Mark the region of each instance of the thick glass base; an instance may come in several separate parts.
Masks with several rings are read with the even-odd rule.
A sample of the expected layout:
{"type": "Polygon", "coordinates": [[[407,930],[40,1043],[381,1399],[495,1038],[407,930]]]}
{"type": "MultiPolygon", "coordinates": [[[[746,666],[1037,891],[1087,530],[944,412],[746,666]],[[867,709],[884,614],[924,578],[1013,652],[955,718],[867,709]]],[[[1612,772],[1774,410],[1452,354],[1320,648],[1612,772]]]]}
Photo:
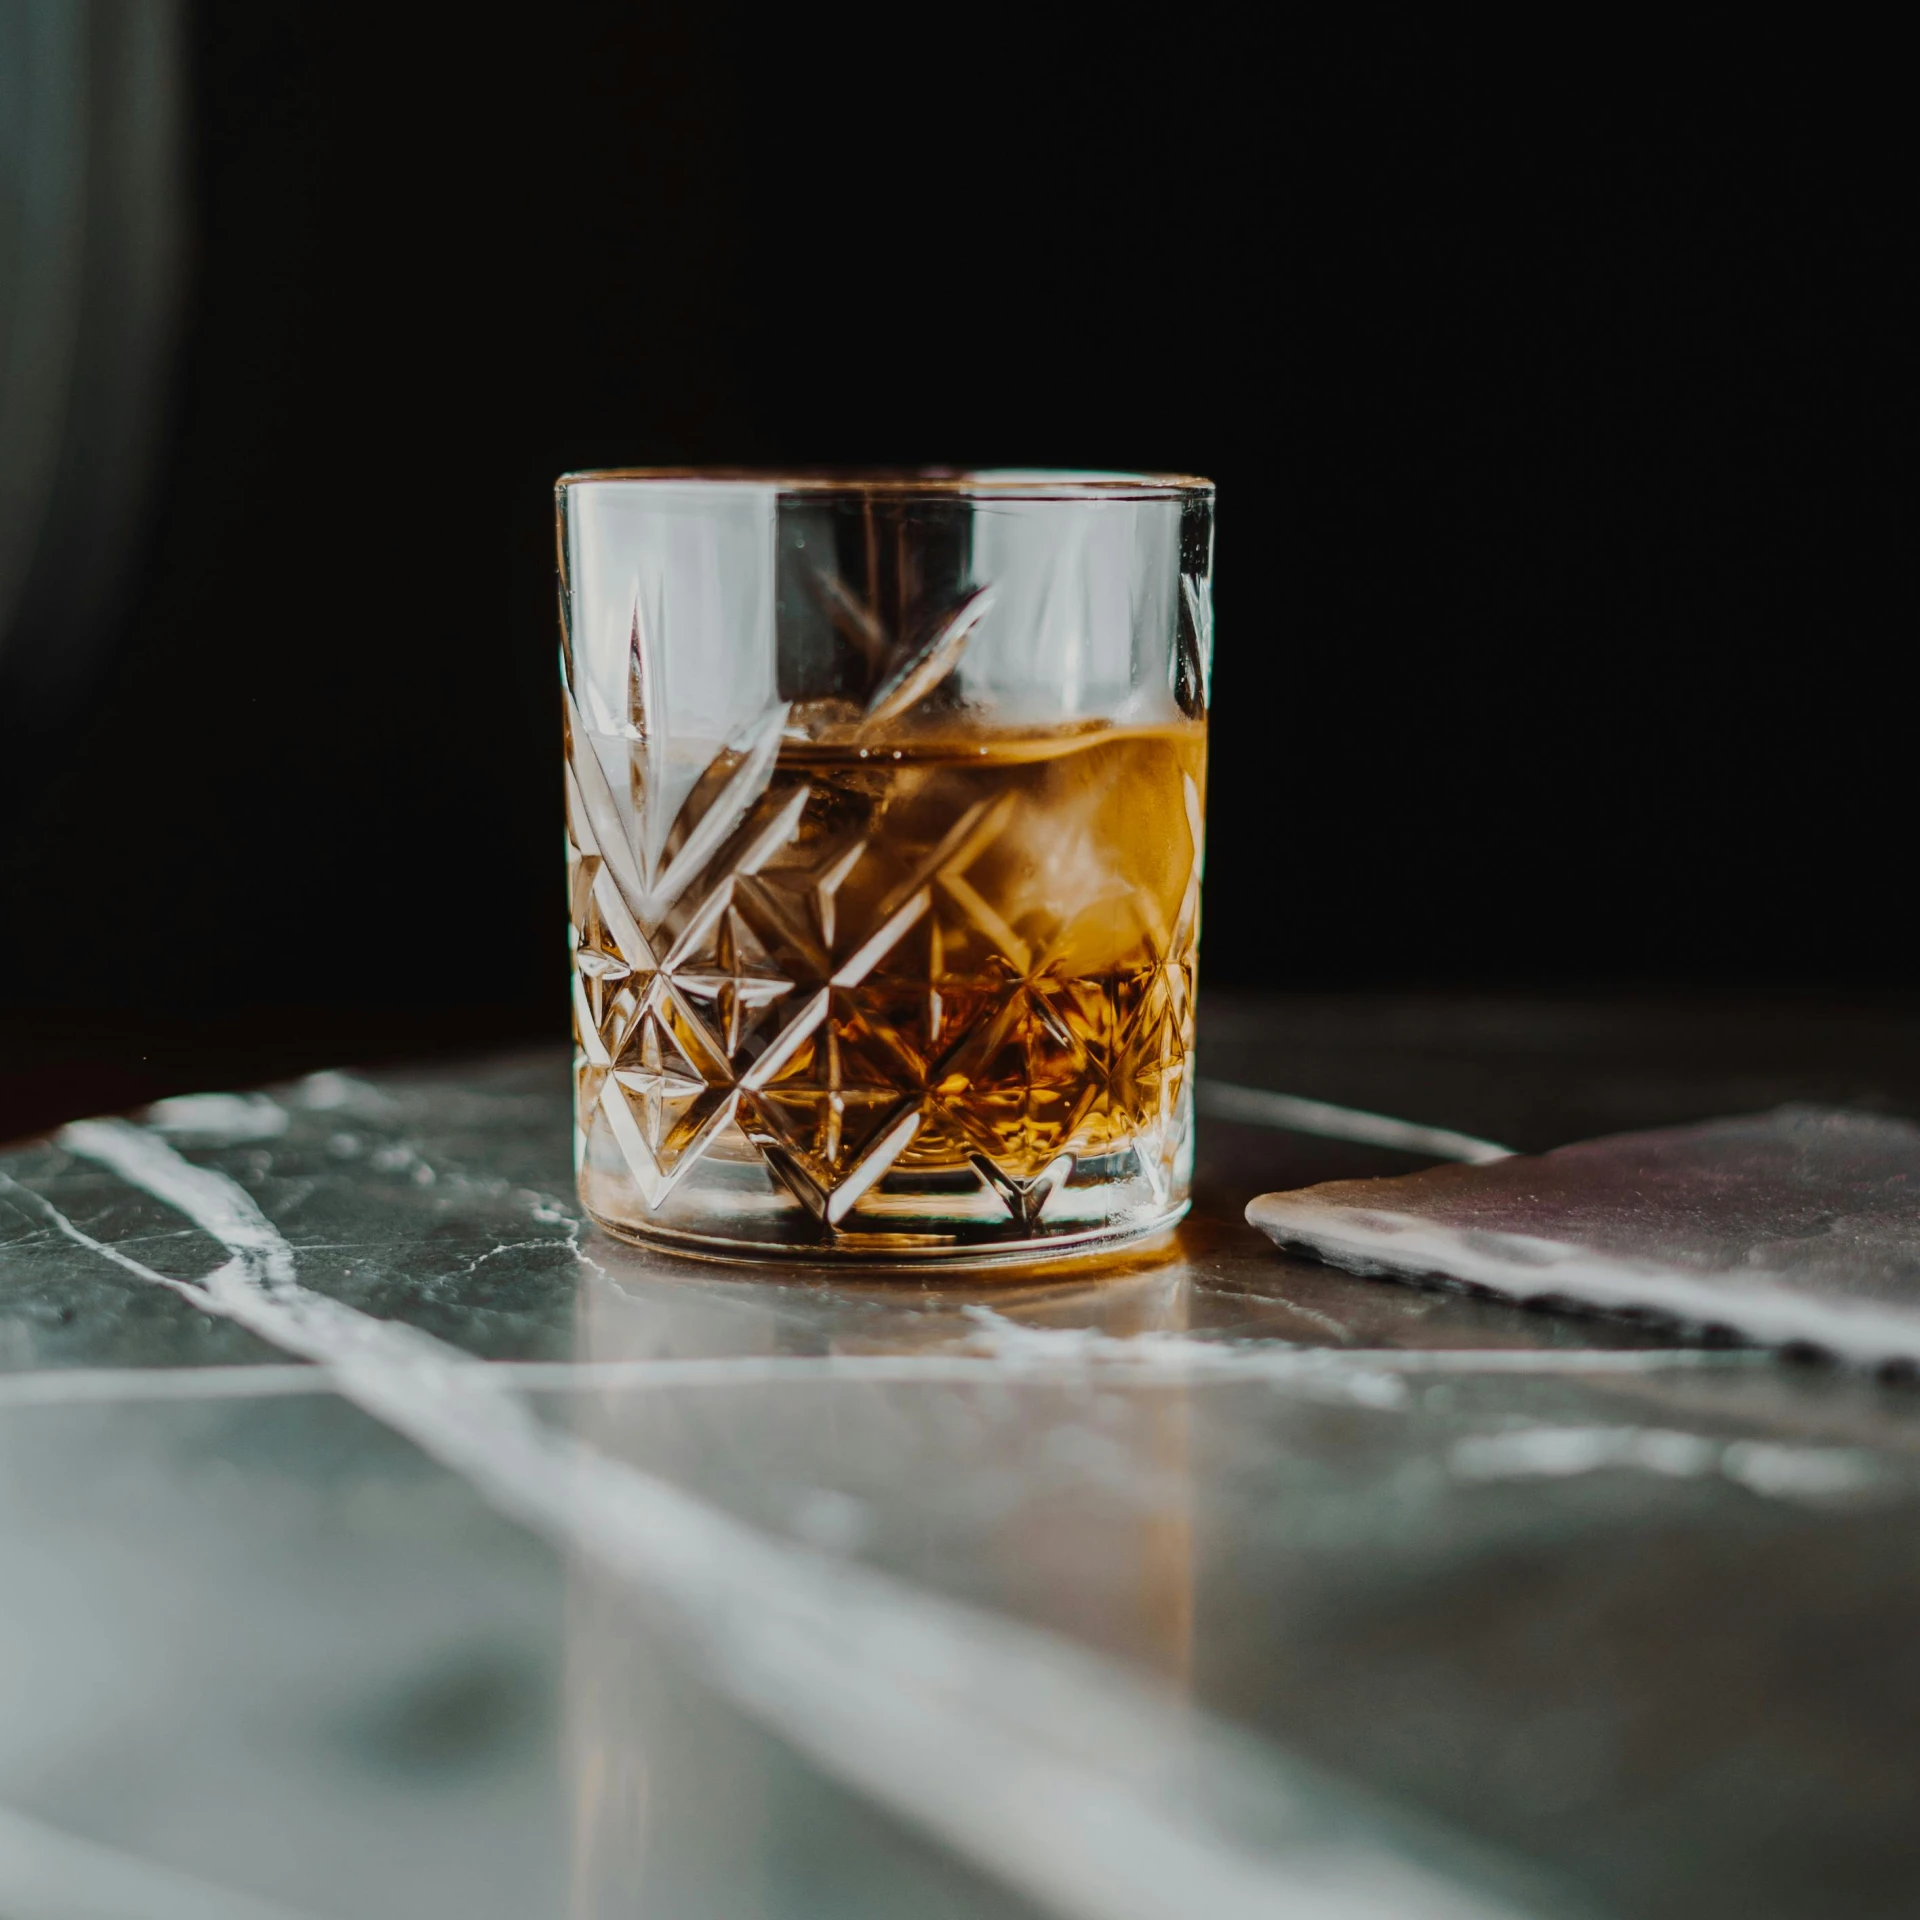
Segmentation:
{"type": "Polygon", "coordinates": [[[836,1220],[788,1189],[757,1153],[710,1153],[681,1183],[650,1207],[607,1129],[591,1123],[579,1138],[579,1194],[594,1223],[620,1238],[694,1257],[832,1267],[916,1269],[932,1266],[1028,1265],[1136,1242],[1170,1228],[1188,1211],[1188,1153],[1150,1156],[1130,1148],[1079,1162],[1062,1155],[1046,1180],[1011,1200],[991,1174],[968,1167],[888,1174],[836,1220]]]}
{"type": "Polygon", "coordinates": [[[1049,1238],[931,1245],[921,1242],[907,1248],[869,1244],[874,1239],[843,1236],[790,1245],[680,1233],[613,1220],[588,1209],[597,1227],[628,1244],[690,1258],[726,1264],[776,1264],[826,1270],[857,1270],[872,1274],[1006,1267],[1023,1271],[1045,1263],[1073,1264],[1110,1250],[1133,1249],[1170,1232],[1189,1211],[1190,1202],[1183,1202],[1158,1219],[1141,1224],[1049,1238]]]}

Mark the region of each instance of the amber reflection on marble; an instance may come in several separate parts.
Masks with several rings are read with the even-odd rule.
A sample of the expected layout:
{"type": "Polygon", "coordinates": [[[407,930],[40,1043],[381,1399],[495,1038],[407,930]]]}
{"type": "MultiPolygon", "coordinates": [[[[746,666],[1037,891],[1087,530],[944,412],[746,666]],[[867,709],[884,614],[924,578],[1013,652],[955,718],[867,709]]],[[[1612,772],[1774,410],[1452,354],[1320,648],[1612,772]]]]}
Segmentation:
{"type": "MultiPolygon", "coordinates": [[[[1099,1342],[1188,1331],[1191,1276],[1175,1242],[1103,1263],[1120,1277],[942,1283],[757,1281],[638,1250],[603,1248],[583,1271],[577,1308],[577,1358],[598,1363],[668,1357],[775,1363],[739,1383],[611,1388],[572,1395],[558,1413],[595,1448],[669,1480],[804,1551],[848,1555],[923,1589],[1004,1610],[1183,1685],[1190,1676],[1195,1605],[1188,1389],[1179,1377],[1102,1374],[1099,1342]],[[804,1368],[783,1384],[778,1362],[836,1357],[971,1358],[980,1377],[832,1378],[804,1368]]],[[[758,1864],[743,1851],[743,1802],[778,1798],[767,1769],[781,1763],[764,1738],[728,1716],[692,1710],[691,1684],[656,1662],[630,1599],[584,1562],[569,1570],[566,1738],[574,1808],[575,1920],[645,1909],[644,1889],[705,1875],[744,1911],[759,1910],[758,1864]],[[722,1833],[700,1786],[724,1776],[730,1813],[722,1833]]]]}

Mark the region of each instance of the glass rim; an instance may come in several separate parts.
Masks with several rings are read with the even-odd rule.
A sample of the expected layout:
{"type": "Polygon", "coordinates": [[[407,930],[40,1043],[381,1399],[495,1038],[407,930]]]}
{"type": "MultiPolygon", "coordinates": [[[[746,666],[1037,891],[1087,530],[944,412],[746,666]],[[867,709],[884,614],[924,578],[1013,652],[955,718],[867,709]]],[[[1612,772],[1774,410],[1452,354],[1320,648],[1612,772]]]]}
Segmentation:
{"type": "Polygon", "coordinates": [[[784,494],[919,499],[982,499],[1088,501],[1132,501],[1210,496],[1216,491],[1212,480],[1189,474],[1062,469],[866,468],[747,468],[690,466],[593,469],[566,472],[554,483],[557,498],[578,486],[599,485],[778,492],[784,494]]]}

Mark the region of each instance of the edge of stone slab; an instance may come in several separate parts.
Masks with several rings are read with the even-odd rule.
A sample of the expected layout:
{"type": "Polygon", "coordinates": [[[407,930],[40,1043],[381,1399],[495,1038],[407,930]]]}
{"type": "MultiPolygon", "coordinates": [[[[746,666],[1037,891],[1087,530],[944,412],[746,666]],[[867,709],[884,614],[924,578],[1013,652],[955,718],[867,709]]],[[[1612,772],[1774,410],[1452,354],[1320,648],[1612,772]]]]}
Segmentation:
{"type": "Polygon", "coordinates": [[[1813,1347],[1861,1368],[1920,1367],[1920,1313],[1863,1302],[1826,1300],[1794,1288],[1786,1276],[1758,1270],[1713,1278],[1652,1262],[1610,1258],[1572,1244],[1535,1236],[1449,1227],[1385,1206],[1359,1206],[1314,1199],[1315,1189],[1259,1195],[1245,1208],[1248,1221],[1285,1250],[1302,1252],[1348,1272],[1398,1281],[1485,1290],[1520,1304],[1558,1302],[1605,1314],[1656,1315],[1695,1331],[1726,1329],[1745,1340],[1773,1348],[1813,1347]]]}

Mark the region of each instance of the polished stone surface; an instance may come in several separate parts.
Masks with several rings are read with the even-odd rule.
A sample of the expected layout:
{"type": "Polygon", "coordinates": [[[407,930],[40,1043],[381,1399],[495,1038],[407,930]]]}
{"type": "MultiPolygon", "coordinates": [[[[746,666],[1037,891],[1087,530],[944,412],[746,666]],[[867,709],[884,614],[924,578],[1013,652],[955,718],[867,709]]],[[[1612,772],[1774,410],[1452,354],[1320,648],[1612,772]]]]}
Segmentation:
{"type": "MultiPolygon", "coordinates": [[[[1920,1708],[1920,1395],[1860,1376],[1347,1275],[1276,1253],[1237,1217],[1254,1192],[1417,1166],[1388,1148],[1208,1124],[1196,1214],[1172,1246],[1071,1271],[938,1283],[741,1272],[648,1256],[585,1229],[570,1193],[566,1066],[557,1053],[397,1075],[322,1074],[265,1096],[188,1099],[0,1153],[0,1913],[679,1916],[1622,1915],[1903,1915],[1920,1862],[1911,1727],[1920,1708]]],[[[1689,1120],[1793,1097],[1920,1111],[1906,1028],[1836,1017],[1827,1037],[1663,1030],[1652,1016],[1490,1009],[1314,1022],[1284,1006],[1220,1003],[1205,1028],[1216,1072],[1535,1148],[1612,1126],[1689,1120]]]]}
{"type": "Polygon", "coordinates": [[[1791,1104],[1773,1111],[1578,1142],[1539,1156],[1511,1155],[1380,1179],[1336,1182],[1254,1198],[1247,1217],[1281,1247],[1304,1251],[1352,1272],[1487,1288],[1504,1298],[1638,1316],[1676,1330],[1789,1349],[1869,1367],[1920,1368],[1920,1125],[1886,1115],[1791,1104]]]}

